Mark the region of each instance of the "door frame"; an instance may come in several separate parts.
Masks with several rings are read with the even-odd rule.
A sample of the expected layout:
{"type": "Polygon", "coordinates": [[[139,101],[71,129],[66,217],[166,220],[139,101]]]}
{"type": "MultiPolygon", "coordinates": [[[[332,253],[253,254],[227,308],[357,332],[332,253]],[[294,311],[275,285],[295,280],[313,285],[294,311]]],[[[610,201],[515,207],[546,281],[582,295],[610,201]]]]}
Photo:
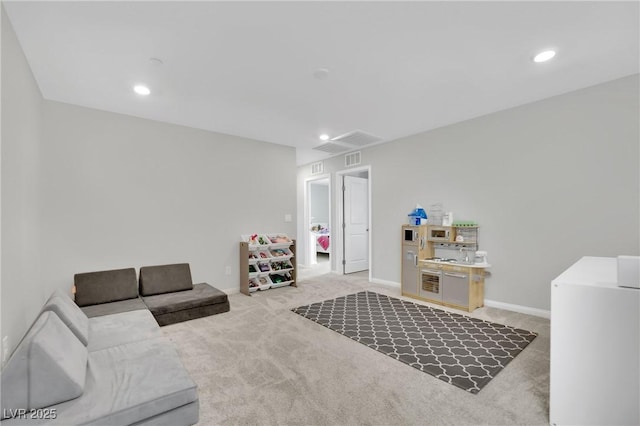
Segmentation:
{"type": "MultiPolygon", "coordinates": [[[[304,246],[304,266],[311,266],[311,246],[309,225],[310,221],[310,185],[315,181],[329,179],[328,189],[329,219],[328,227],[329,225],[330,251],[330,261],[333,262],[334,254],[334,249],[333,245],[334,237],[334,231],[332,225],[332,181],[331,174],[323,174],[304,179],[304,235],[302,239],[304,246]]],[[[300,252],[299,247],[297,252],[300,252]]]]}
{"type": "Polygon", "coordinates": [[[342,187],[343,183],[343,176],[350,175],[365,171],[367,172],[368,200],[368,219],[369,227],[368,250],[369,265],[368,274],[368,280],[372,281],[372,271],[373,267],[372,260],[372,242],[373,238],[372,217],[372,169],[370,165],[341,170],[336,172],[335,192],[336,206],[335,213],[337,228],[337,232],[332,233],[331,239],[337,243],[333,247],[331,262],[335,267],[335,271],[341,275],[344,275],[344,267],[342,263],[344,259],[344,251],[343,230],[342,225],[344,221],[344,204],[342,187]]]}

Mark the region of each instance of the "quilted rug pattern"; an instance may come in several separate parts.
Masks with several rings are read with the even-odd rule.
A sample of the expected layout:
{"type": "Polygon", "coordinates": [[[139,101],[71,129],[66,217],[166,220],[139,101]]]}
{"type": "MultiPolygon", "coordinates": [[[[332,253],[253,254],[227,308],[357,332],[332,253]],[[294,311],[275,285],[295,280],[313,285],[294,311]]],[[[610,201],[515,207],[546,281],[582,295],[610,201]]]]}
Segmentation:
{"type": "Polygon", "coordinates": [[[536,333],[441,310],[368,291],[357,293],[296,308],[292,311],[369,347],[473,394],[477,393],[529,344],[536,337],[536,333]]]}

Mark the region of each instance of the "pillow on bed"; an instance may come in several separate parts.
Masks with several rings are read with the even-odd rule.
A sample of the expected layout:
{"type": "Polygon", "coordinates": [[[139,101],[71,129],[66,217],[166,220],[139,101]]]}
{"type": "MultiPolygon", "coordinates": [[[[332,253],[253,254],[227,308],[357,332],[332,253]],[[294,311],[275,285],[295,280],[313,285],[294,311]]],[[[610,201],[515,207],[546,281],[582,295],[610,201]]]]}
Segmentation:
{"type": "Polygon", "coordinates": [[[86,375],[88,351],[85,347],[54,312],[44,311],[38,318],[19,345],[1,372],[1,385],[3,390],[1,397],[2,418],[6,417],[20,409],[30,410],[46,407],[79,397],[83,393],[86,375]]]}

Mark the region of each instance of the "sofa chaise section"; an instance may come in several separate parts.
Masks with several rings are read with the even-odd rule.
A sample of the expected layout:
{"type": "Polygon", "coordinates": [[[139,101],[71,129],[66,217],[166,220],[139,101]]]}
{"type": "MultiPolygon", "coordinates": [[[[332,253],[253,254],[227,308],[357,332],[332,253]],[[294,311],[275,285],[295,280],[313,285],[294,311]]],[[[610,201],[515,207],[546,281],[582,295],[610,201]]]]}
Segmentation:
{"type": "Polygon", "coordinates": [[[53,311],[46,311],[41,313],[13,353],[2,370],[0,379],[1,387],[0,400],[2,411],[3,426],[7,417],[19,417],[20,410],[30,411],[52,406],[71,400],[75,400],[83,394],[86,383],[88,352],[85,346],[53,311]]]}
{"type": "MultiPolygon", "coordinates": [[[[86,378],[83,391],[79,397],[45,407],[51,412],[55,412],[56,419],[40,420],[15,418],[2,421],[2,426],[29,424],[74,425],[129,425],[155,418],[152,424],[171,424],[161,420],[166,417],[175,420],[174,409],[181,412],[180,421],[172,424],[190,425],[197,423],[199,414],[199,405],[196,386],[189,377],[181,363],[176,350],[162,337],[111,347],[106,349],[88,353],[86,368],[86,378]]],[[[52,394],[58,392],[58,385],[48,390],[52,394]]],[[[3,385],[4,391],[11,389],[3,385]]]]}
{"type": "Polygon", "coordinates": [[[126,312],[142,309],[147,309],[145,304],[140,298],[138,292],[138,284],[135,268],[122,269],[74,274],[75,303],[81,307],[85,314],[90,317],[126,312]]]}
{"type": "Polygon", "coordinates": [[[140,267],[140,292],[142,299],[157,321],[161,326],[229,311],[230,307],[227,294],[205,283],[193,284],[189,265],[189,263],[140,267]]]}
{"type": "MultiPolygon", "coordinates": [[[[130,425],[155,417],[167,416],[173,409],[188,408],[187,415],[177,424],[190,425],[197,423],[199,408],[196,385],[192,382],[182,364],[175,349],[163,338],[156,338],[113,347],[89,353],[87,368],[87,375],[84,392],[79,398],[49,407],[56,409],[57,420],[45,424],[74,425],[130,425]]],[[[7,425],[15,424],[9,421],[7,425]]]]}
{"type": "Polygon", "coordinates": [[[2,426],[27,424],[78,425],[192,425],[198,422],[199,406],[196,386],[190,378],[171,342],[164,338],[158,325],[149,310],[145,309],[88,318],[69,296],[57,291],[46,302],[38,318],[16,349],[2,372],[2,426]],[[19,415],[19,410],[46,409],[43,413],[55,413],[48,418],[34,419],[19,415]]]}

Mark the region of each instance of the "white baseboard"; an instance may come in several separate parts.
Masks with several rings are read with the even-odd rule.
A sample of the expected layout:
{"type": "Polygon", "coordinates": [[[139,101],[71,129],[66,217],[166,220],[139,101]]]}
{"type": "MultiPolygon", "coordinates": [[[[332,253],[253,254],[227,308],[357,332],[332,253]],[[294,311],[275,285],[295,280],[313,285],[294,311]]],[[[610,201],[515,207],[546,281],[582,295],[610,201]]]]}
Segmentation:
{"type": "Polygon", "coordinates": [[[395,282],[391,281],[384,280],[373,278],[371,280],[372,283],[388,286],[396,288],[400,288],[400,283],[395,282]]]}
{"type": "Polygon", "coordinates": [[[238,288],[227,288],[223,289],[220,289],[220,290],[228,295],[230,295],[240,293],[240,289],[238,288]]]}
{"type": "Polygon", "coordinates": [[[492,307],[535,316],[550,319],[551,315],[550,311],[520,305],[512,304],[490,300],[485,299],[484,304],[488,307],[492,307]]]}

